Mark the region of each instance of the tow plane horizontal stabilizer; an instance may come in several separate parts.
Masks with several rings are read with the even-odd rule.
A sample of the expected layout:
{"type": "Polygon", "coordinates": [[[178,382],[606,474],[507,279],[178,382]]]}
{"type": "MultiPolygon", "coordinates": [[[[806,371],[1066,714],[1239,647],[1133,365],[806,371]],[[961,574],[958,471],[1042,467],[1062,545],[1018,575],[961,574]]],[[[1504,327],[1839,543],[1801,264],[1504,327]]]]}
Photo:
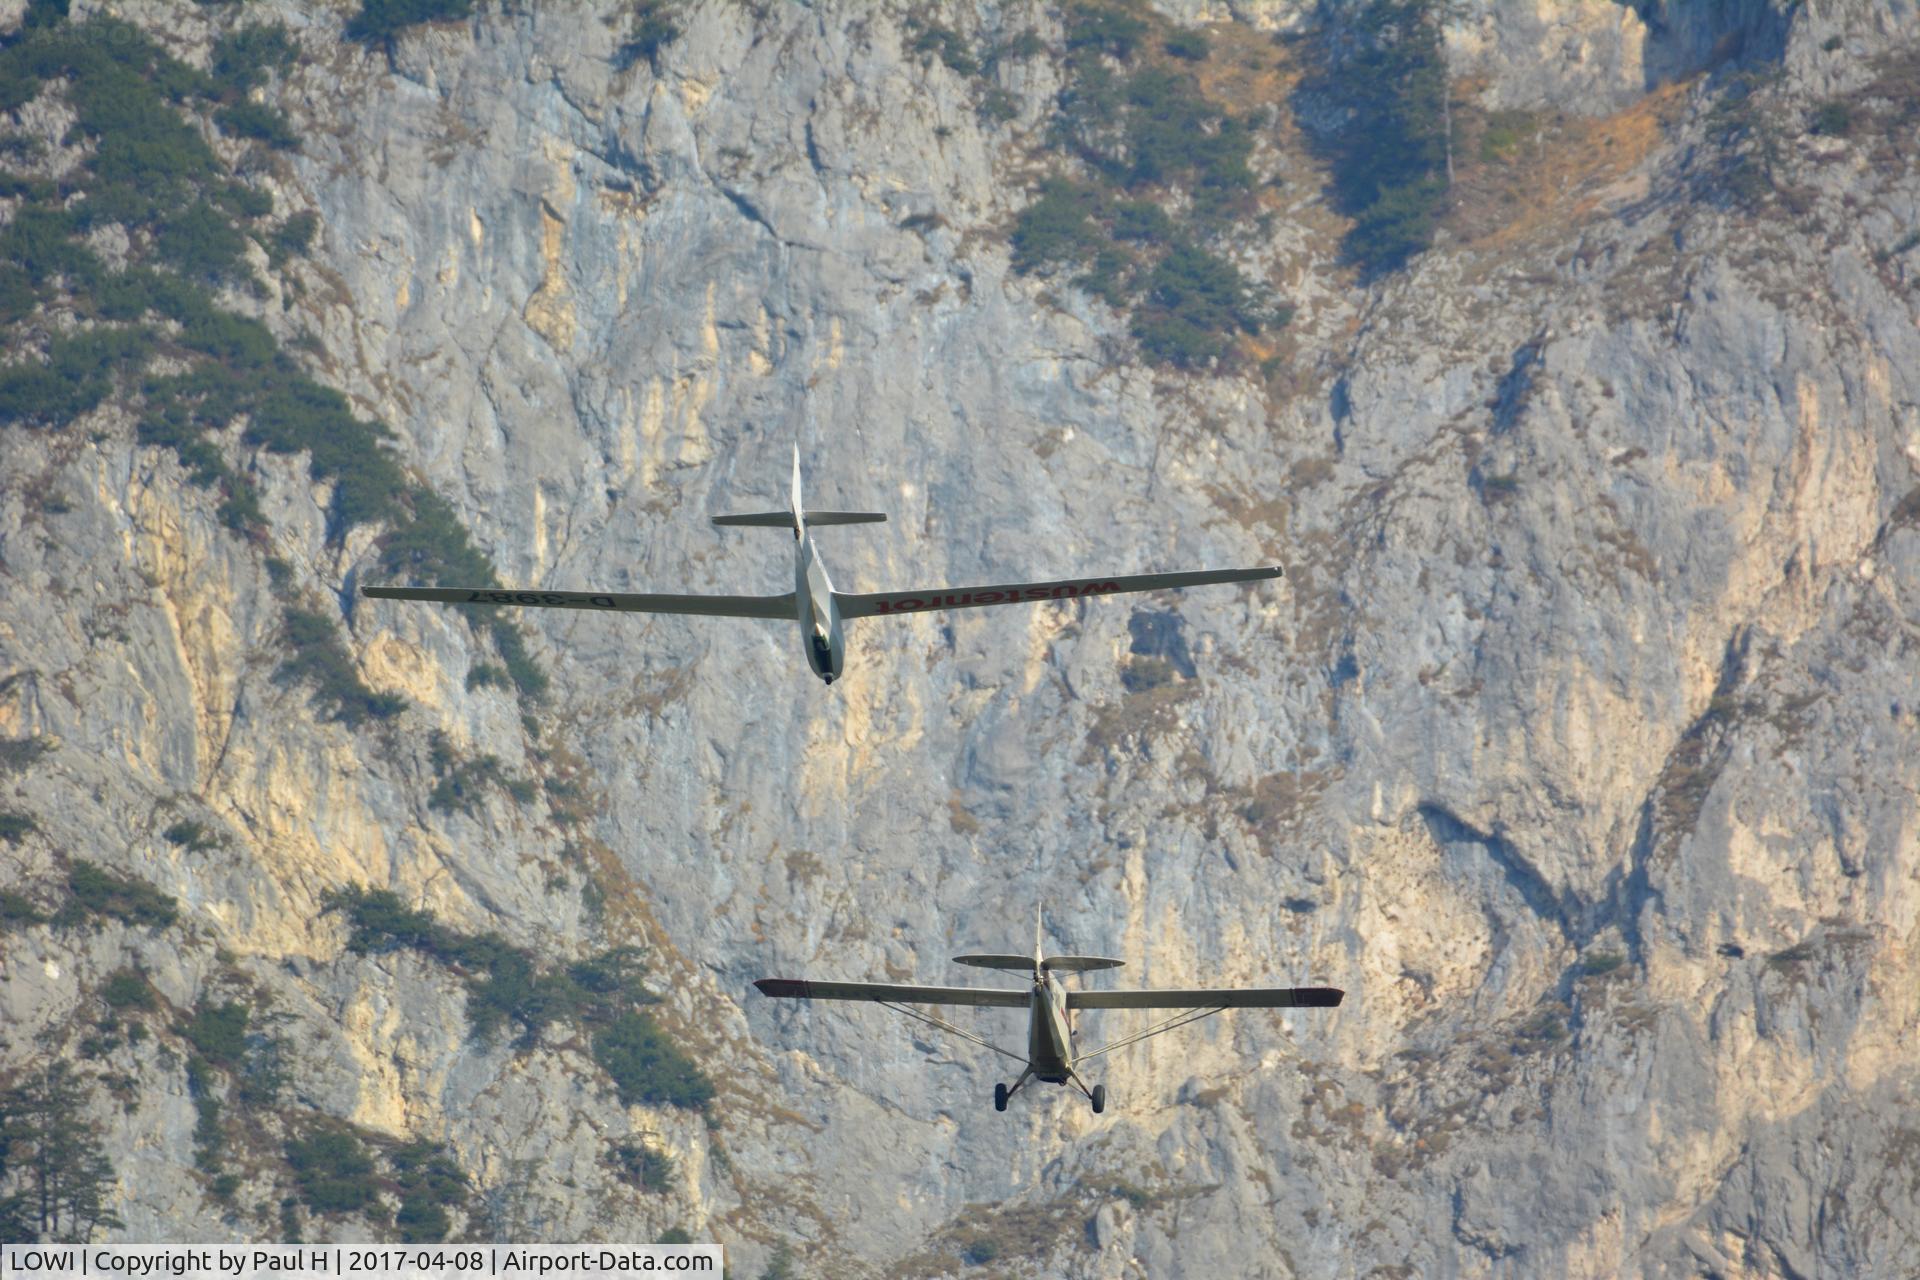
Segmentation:
{"type": "MultiPolygon", "coordinates": [[[[1061,972],[1083,972],[1124,966],[1125,961],[1104,957],[1057,956],[1044,958],[1040,963],[1041,970],[1061,972]]],[[[953,962],[976,967],[1032,972],[1034,957],[995,953],[955,956],[953,962]]]]}
{"type": "MultiPolygon", "coordinates": [[[[791,530],[796,527],[792,512],[778,511],[744,514],[728,514],[711,517],[711,523],[718,526],[773,527],[791,530]]],[[[804,522],[808,527],[883,522],[887,520],[886,514],[881,512],[825,511],[808,510],[804,514],[804,522]]]]}

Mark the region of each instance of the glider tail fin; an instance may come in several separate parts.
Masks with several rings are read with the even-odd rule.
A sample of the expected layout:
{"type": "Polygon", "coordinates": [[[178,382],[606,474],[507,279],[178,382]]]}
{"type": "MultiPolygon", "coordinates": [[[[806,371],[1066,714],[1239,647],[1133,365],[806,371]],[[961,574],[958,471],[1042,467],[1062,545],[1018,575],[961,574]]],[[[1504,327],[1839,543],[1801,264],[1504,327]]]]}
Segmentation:
{"type": "Polygon", "coordinates": [[[793,462],[790,495],[790,508],[796,538],[804,536],[805,516],[799,447],[796,439],[793,448],[793,462]]]}

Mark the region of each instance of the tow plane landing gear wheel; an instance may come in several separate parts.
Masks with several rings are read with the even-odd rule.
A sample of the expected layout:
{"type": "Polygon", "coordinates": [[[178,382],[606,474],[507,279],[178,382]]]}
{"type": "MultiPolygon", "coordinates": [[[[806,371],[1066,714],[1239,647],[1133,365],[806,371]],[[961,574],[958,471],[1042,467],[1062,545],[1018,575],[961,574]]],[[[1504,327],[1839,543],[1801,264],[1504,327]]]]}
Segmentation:
{"type": "Polygon", "coordinates": [[[1004,1112],[1007,1107],[1009,1094],[1006,1084],[1002,1082],[997,1082],[994,1091],[994,1106],[996,1111],[1004,1112]]]}
{"type": "Polygon", "coordinates": [[[1107,1092],[1104,1084],[1096,1084],[1091,1091],[1091,1099],[1092,1109],[1095,1114],[1100,1114],[1104,1112],[1107,1098],[1107,1092]]]}

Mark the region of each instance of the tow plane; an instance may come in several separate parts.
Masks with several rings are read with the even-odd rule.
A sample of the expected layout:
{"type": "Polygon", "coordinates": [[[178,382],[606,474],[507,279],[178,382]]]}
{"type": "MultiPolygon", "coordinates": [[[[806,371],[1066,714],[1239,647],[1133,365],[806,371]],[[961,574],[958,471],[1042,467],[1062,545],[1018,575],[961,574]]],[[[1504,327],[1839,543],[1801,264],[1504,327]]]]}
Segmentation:
{"type": "Polygon", "coordinates": [[[1033,956],[1009,954],[973,954],[954,957],[955,963],[984,968],[1031,972],[1029,990],[763,978],[753,984],[767,997],[872,1002],[1022,1064],[1020,1074],[1011,1086],[998,1081],[993,1094],[994,1109],[1004,1112],[1011,1097],[1031,1079],[1057,1085],[1073,1084],[1087,1097],[1096,1115],[1105,1111],[1107,1095],[1105,1084],[1087,1085],[1078,1072],[1084,1063],[1231,1008],[1334,1008],[1342,1003],[1344,991],[1327,987],[1069,991],[1057,975],[1089,972],[1122,966],[1123,961],[1102,956],[1043,956],[1038,915],[1033,956]],[[1027,1008],[1028,1015],[1027,1055],[1021,1056],[913,1005],[1027,1008]],[[1156,1009],[1181,1011],[1145,1029],[1083,1053],[1075,1049],[1073,1011],[1085,1009],[1156,1009]]]}
{"type": "Polygon", "coordinates": [[[712,524],[725,527],[771,527],[791,530],[796,546],[794,591],[766,596],[616,593],[589,591],[516,590],[475,587],[366,586],[361,589],[366,597],[463,605],[540,607],[765,619],[798,620],[804,639],[804,652],[811,669],[829,685],[844,672],[846,655],[842,624],[846,619],[909,615],[920,612],[1080,598],[1276,578],[1284,574],[1280,566],[1120,576],[1092,575],[1065,580],[970,587],[939,587],[864,594],[837,592],[815,547],[812,531],[820,527],[885,521],[884,512],[810,510],[804,505],[798,449],[795,445],[789,510],[712,516],[712,524]]]}

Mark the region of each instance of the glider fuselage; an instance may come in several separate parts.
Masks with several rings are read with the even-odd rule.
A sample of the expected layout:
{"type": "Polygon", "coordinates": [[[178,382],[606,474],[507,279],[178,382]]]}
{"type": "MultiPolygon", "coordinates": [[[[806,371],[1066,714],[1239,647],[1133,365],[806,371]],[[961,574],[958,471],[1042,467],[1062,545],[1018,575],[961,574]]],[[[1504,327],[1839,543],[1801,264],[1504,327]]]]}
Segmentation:
{"type": "Polygon", "coordinates": [[[828,573],[816,550],[812,536],[802,522],[796,527],[795,597],[806,657],[811,669],[829,685],[844,671],[845,651],[842,621],[828,573]]]}

